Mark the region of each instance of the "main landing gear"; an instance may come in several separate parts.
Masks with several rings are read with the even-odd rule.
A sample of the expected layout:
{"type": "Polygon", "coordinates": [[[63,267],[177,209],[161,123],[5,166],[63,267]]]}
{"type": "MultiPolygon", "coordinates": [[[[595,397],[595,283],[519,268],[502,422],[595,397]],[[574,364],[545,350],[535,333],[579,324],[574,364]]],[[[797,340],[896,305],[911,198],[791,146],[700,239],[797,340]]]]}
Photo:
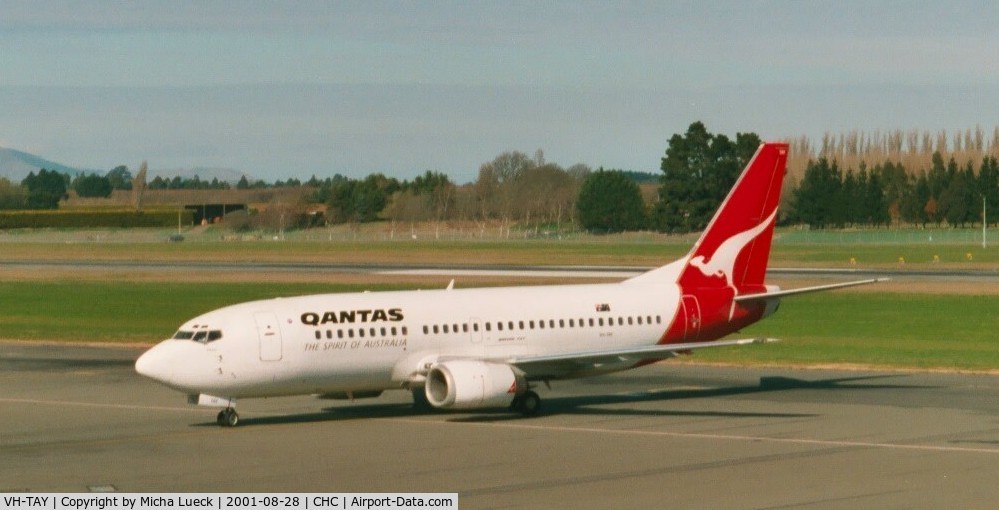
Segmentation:
{"type": "Polygon", "coordinates": [[[217,422],[219,426],[228,427],[234,427],[238,425],[239,421],[239,417],[235,409],[230,407],[219,412],[217,416],[217,422]]]}
{"type": "Polygon", "coordinates": [[[515,397],[511,403],[510,406],[511,411],[517,412],[527,417],[534,416],[539,412],[541,405],[541,400],[538,394],[531,390],[529,390],[524,393],[515,397]]]}

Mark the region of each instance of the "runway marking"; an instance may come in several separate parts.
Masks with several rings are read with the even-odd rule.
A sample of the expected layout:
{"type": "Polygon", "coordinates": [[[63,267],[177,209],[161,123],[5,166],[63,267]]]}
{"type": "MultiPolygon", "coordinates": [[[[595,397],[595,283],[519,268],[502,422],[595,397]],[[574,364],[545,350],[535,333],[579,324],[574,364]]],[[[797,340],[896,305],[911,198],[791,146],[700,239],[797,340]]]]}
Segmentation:
{"type": "Polygon", "coordinates": [[[0,398],[0,403],[34,404],[47,405],[55,405],[81,407],[135,410],[154,410],[165,411],[192,412],[203,411],[203,409],[180,407],[152,406],[145,405],[80,402],[53,400],[29,399],[7,398],[0,398]]]}
{"type": "Polygon", "coordinates": [[[999,449],[989,448],[976,448],[949,446],[869,442],[857,441],[798,438],[779,438],[760,436],[677,432],[624,429],[606,429],[587,427],[555,426],[503,423],[471,423],[439,422],[400,418],[396,418],[392,421],[411,423],[430,423],[518,429],[549,431],[642,436],[735,441],[837,447],[850,447],[931,452],[972,453],[999,454],[999,449]]]}

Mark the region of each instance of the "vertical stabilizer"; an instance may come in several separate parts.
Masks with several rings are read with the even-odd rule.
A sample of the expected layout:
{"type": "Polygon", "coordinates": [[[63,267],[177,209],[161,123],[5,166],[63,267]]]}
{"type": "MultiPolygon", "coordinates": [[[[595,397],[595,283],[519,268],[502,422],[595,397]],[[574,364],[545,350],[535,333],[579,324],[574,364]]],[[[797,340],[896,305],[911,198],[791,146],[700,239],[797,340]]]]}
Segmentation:
{"type": "Polygon", "coordinates": [[[748,292],[761,292],[764,288],[764,282],[784,176],[788,147],[787,143],[763,143],[756,152],[686,259],[687,263],[680,273],[678,282],[683,289],[730,287],[737,294],[748,292]]]}

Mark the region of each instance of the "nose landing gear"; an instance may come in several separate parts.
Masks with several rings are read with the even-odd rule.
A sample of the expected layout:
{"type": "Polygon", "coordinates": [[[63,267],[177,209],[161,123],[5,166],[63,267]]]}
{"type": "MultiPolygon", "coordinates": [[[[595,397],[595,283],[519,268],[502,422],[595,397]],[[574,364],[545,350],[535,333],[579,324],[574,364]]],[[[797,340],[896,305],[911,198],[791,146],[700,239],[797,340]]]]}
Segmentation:
{"type": "Polygon", "coordinates": [[[219,426],[228,427],[234,427],[238,425],[239,421],[239,417],[235,409],[230,407],[219,412],[217,416],[217,422],[219,426]]]}

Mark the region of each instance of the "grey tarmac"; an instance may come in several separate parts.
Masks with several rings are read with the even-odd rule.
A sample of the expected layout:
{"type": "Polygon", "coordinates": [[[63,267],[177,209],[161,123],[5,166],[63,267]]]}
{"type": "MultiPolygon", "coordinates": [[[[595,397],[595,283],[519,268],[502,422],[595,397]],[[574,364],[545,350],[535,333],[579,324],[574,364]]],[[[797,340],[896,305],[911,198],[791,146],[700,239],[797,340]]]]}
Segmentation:
{"type": "Polygon", "coordinates": [[[214,410],[186,405],[184,396],[138,377],[131,366],[142,348],[0,342],[0,491],[81,492],[111,488],[127,492],[459,492],[460,508],[997,508],[999,498],[999,376],[966,374],[720,367],[668,362],[605,377],[553,383],[551,390],[540,386],[543,414],[528,419],[500,411],[469,413],[416,413],[406,392],[389,392],[377,399],[342,402],[299,397],[241,401],[241,426],[231,430],[216,426],[214,410]]]}

